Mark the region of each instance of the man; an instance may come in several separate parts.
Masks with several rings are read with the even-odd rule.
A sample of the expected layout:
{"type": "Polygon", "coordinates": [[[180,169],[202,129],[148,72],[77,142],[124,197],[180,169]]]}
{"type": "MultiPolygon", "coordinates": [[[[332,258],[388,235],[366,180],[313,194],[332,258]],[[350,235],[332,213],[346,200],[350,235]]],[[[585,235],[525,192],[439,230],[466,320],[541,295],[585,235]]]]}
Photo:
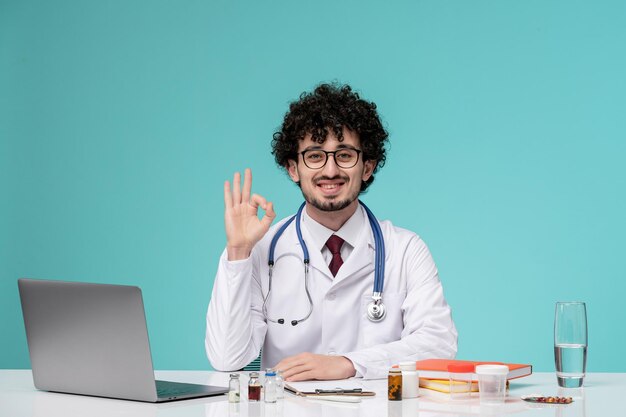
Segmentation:
{"type": "Polygon", "coordinates": [[[290,223],[272,246],[272,240],[288,219],[270,227],[275,217],[272,203],[252,192],[252,173],[246,168],[242,188],[240,173],[235,173],[232,185],[226,180],[224,187],[227,246],[220,261],[207,316],[206,351],[214,369],[227,371],[241,368],[256,358],[262,348],[262,366],[281,370],[286,380],[339,379],[351,377],[380,378],[386,376],[389,367],[399,361],[454,357],[457,347],[457,335],[432,257],[423,241],[414,233],[394,226],[388,221],[379,222],[385,248],[383,302],[387,315],[380,321],[371,321],[366,313],[373,294],[376,242],[374,228],[357,197],[374,181],[374,174],[385,162],[385,145],[388,135],[382,126],[374,104],[363,100],[347,86],[323,84],[292,103],[279,132],[274,134],[273,153],[277,162],[300,187],[305,200],[305,207],[298,219],[290,223]],[[304,245],[308,250],[310,265],[304,265],[304,245]],[[267,262],[273,245],[272,271],[267,262]],[[265,212],[260,220],[257,215],[259,207],[265,212]],[[301,239],[297,236],[300,223],[301,239]]]}

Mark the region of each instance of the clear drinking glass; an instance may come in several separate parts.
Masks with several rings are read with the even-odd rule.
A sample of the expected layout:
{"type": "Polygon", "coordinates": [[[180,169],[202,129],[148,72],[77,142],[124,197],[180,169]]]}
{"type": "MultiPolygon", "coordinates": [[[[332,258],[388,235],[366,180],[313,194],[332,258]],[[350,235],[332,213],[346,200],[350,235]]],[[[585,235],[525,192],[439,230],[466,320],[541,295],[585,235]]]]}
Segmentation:
{"type": "Polygon", "coordinates": [[[554,346],[556,370],[558,385],[565,388],[576,388],[582,386],[586,368],[587,346],[587,326],[586,307],[584,302],[557,302],[556,305],[554,331],[554,346]]]}

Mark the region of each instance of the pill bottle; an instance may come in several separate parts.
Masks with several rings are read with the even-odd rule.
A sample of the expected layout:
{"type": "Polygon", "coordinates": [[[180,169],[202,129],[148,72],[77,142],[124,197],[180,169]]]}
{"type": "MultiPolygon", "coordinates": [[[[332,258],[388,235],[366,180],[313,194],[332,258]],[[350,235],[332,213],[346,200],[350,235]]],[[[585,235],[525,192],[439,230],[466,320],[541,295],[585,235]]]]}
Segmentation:
{"type": "Polygon", "coordinates": [[[402,400],[402,374],[400,368],[390,368],[388,376],[388,400],[394,401],[402,400]]]}
{"type": "Polygon", "coordinates": [[[418,373],[416,369],[416,362],[412,361],[408,361],[404,362],[400,362],[399,365],[402,375],[402,399],[417,398],[419,394],[419,378],[418,373]]]}

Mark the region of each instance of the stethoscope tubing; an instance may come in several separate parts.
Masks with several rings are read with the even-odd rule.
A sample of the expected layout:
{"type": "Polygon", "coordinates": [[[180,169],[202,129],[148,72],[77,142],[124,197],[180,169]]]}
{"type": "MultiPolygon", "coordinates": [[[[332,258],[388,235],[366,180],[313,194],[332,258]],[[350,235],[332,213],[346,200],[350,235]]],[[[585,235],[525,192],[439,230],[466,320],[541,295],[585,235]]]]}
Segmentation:
{"type": "MultiPolygon", "coordinates": [[[[309,310],[307,315],[301,319],[290,321],[293,326],[309,318],[312,313],[313,307],[313,302],[308,287],[308,280],[310,259],[307,245],[302,237],[301,224],[302,211],[306,205],[305,201],[299,208],[296,214],[286,221],[276,232],[271,241],[268,256],[269,277],[268,288],[268,292],[263,298],[263,303],[262,310],[265,317],[269,322],[284,324],[284,319],[275,320],[270,318],[267,313],[267,309],[266,305],[271,293],[274,262],[274,253],[278,240],[290,224],[295,220],[295,224],[297,237],[303,252],[303,259],[305,274],[305,289],[309,303],[309,310]]],[[[371,211],[360,199],[359,202],[365,210],[374,236],[375,248],[375,277],[372,298],[373,301],[368,306],[368,318],[375,322],[382,320],[385,315],[385,309],[382,303],[382,295],[384,284],[385,262],[385,251],[383,233],[377,220],[371,211]],[[370,311],[373,307],[376,313],[370,311]]]]}
{"type": "Polygon", "coordinates": [[[382,231],[377,220],[371,211],[366,205],[359,201],[364,208],[366,212],[370,222],[374,236],[375,246],[375,270],[374,293],[378,293],[382,294],[384,283],[385,261],[385,249],[382,231]]]}

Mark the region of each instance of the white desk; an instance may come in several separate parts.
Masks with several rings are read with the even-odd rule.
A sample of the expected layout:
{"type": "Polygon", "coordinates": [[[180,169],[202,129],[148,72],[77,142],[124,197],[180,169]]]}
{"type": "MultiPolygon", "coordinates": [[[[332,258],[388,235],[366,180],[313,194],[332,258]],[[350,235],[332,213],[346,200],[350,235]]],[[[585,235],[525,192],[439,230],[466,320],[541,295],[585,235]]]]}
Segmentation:
{"type": "MultiPolygon", "coordinates": [[[[319,417],[349,416],[354,417],[417,417],[487,415],[544,416],[573,417],[615,415],[623,414],[623,407],[620,403],[626,394],[626,373],[604,373],[588,374],[583,389],[566,390],[558,389],[554,373],[537,373],[527,377],[512,381],[506,404],[500,407],[480,407],[477,397],[464,402],[452,401],[444,394],[436,395],[426,395],[427,390],[420,390],[421,398],[396,402],[386,400],[386,380],[365,381],[366,386],[377,393],[376,397],[363,399],[359,404],[338,403],[315,401],[286,394],[286,398],[275,404],[249,403],[243,398],[240,404],[229,404],[225,396],[212,397],[159,404],[154,404],[53,393],[37,391],[34,387],[30,370],[0,370],[0,417],[22,417],[39,416],[52,417],[121,416],[144,417],[168,416],[191,417],[319,417]],[[521,401],[519,396],[533,393],[574,397],[574,403],[567,405],[537,405],[521,401]]],[[[228,375],[223,373],[196,371],[157,371],[157,379],[217,385],[227,385],[228,375]]]]}

